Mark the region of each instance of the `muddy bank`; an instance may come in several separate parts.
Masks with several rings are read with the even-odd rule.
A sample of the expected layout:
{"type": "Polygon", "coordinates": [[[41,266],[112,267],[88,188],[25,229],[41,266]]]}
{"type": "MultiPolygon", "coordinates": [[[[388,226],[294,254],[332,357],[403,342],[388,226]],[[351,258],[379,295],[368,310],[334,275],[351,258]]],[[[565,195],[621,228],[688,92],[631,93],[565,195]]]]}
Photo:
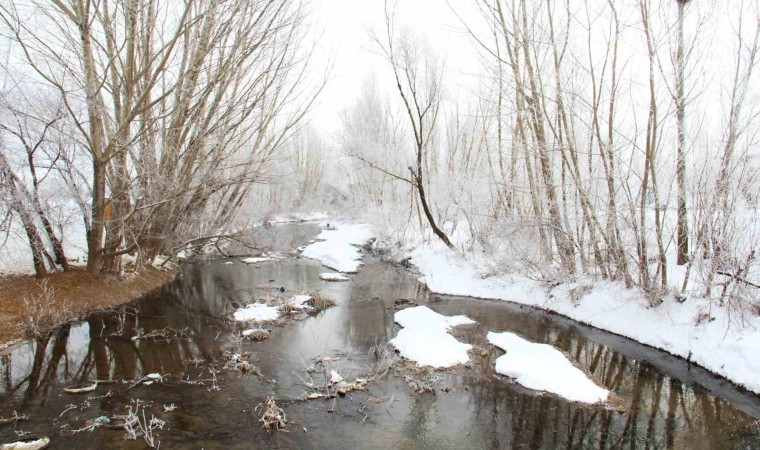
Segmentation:
{"type": "Polygon", "coordinates": [[[116,278],[96,279],[81,269],[76,268],[68,272],[55,273],[42,280],[29,276],[14,276],[0,277],[0,325],[0,350],[8,347],[18,340],[33,336],[37,333],[80,318],[89,313],[119,305],[141,298],[173,281],[180,272],[173,266],[164,270],[153,268],[145,268],[138,274],[129,272],[122,281],[116,278]]]}

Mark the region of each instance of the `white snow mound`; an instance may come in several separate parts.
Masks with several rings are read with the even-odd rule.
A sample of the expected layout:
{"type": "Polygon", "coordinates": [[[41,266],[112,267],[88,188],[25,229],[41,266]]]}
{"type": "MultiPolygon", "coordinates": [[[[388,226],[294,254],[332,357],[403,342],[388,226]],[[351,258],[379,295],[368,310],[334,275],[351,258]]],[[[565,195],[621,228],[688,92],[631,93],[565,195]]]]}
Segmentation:
{"type": "Polygon", "coordinates": [[[240,321],[252,321],[259,322],[275,320],[279,317],[279,311],[277,307],[264,305],[264,304],[257,303],[248,305],[244,308],[238,309],[233,315],[235,320],[240,321]]]}
{"type": "Polygon", "coordinates": [[[571,401],[586,403],[598,403],[607,399],[609,391],[599,387],[585,375],[583,371],[574,366],[562,352],[549,345],[530,342],[510,332],[495,333],[490,331],[487,336],[490,343],[506,351],[506,354],[496,359],[495,368],[496,372],[515,379],[519,384],[530,389],[549,392],[560,396],[571,401]]]}
{"type": "Polygon", "coordinates": [[[439,314],[425,306],[411,307],[395,313],[394,320],[404,328],[389,343],[396,348],[403,357],[413,361],[422,366],[429,366],[438,368],[449,367],[459,364],[465,364],[469,359],[468,352],[473,346],[460,342],[448,333],[451,328],[458,325],[476,323],[465,316],[454,316],[450,317],[439,314]]]}
{"type": "Polygon", "coordinates": [[[440,331],[447,332],[454,326],[470,324],[474,324],[476,322],[463,315],[453,316],[445,316],[434,311],[426,306],[415,307],[404,309],[395,313],[394,317],[394,321],[405,328],[421,330],[440,331]]]}

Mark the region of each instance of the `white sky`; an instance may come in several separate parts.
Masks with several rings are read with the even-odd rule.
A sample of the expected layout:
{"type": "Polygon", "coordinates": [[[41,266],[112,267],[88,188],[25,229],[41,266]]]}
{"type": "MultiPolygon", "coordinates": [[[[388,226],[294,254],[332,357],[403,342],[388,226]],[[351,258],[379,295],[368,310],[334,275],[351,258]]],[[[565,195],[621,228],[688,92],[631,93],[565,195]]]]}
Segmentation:
{"type": "MultiPolygon", "coordinates": [[[[364,82],[372,74],[376,75],[380,89],[391,94],[395,94],[387,63],[377,53],[377,48],[370,38],[370,30],[375,30],[382,38],[384,31],[384,0],[312,0],[308,6],[313,13],[313,22],[317,23],[319,28],[313,31],[323,30],[317,50],[321,64],[329,58],[333,58],[334,66],[329,83],[311,114],[312,124],[328,139],[333,136],[339,125],[339,112],[353,103],[360,92],[364,82]]],[[[457,91],[456,86],[465,83],[478,68],[478,58],[475,47],[455,14],[445,0],[397,0],[397,28],[409,25],[445,60],[447,77],[445,83],[453,93],[457,91]]],[[[471,1],[449,0],[461,15],[466,8],[471,12],[473,7],[471,1]]]]}

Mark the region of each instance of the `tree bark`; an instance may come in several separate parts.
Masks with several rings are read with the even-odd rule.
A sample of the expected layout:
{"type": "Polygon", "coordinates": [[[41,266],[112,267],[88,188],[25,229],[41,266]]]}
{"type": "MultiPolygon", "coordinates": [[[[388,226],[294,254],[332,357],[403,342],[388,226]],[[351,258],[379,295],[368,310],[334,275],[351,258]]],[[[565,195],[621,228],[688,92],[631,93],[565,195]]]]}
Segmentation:
{"type": "Polygon", "coordinates": [[[684,74],[684,40],[683,33],[684,9],[688,0],[676,0],[678,5],[678,35],[676,63],[677,77],[676,81],[677,89],[677,97],[676,104],[678,128],[677,151],[677,165],[676,169],[678,189],[677,234],[677,265],[683,265],[688,262],[689,246],[689,238],[686,199],[686,178],[685,147],[686,140],[685,121],[684,74]]]}

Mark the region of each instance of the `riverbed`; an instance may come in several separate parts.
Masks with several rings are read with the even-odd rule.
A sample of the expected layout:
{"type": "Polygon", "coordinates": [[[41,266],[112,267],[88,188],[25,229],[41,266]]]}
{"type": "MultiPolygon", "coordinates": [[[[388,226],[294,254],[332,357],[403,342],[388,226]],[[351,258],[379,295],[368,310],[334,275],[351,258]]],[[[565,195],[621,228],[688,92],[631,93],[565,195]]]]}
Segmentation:
{"type": "Polygon", "coordinates": [[[125,440],[125,431],[98,426],[87,429],[100,418],[111,418],[136,409],[165,423],[153,433],[162,448],[553,448],[609,448],[746,449],[760,447],[760,397],[671,355],[539,310],[508,303],[430,294],[410,270],[385,262],[364,250],[364,264],[350,282],[332,283],[318,279],[326,270],[319,262],[287,253],[320,233],[316,225],[292,224],[276,226],[268,234],[269,244],[286,258],[246,265],[237,257],[206,259],[183,264],[178,280],[155,295],[110,311],[91,314],[82,322],[60,327],[48,337],[15,346],[0,356],[0,418],[27,414],[27,419],[0,427],[0,442],[12,442],[20,434],[51,437],[51,448],[146,448],[144,439],[125,440]],[[345,380],[373,377],[376,364],[370,349],[383,347],[399,331],[392,314],[408,304],[425,305],[445,315],[464,314],[478,322],[455,332],[458,339],[476,346],[468,365],[440,371],[419,371],[400,362],[385,375],[376,377],[363,389],[333,398],[304,401],[313,361],[324,357],[345,380]],[[596,382],[612,392],[616,401],[601,405],[584,405],[526,389],[493,371],[494,360],[504,352],[486,343],[487,331],[512,331],[531,341],[551,344],[565,353],[596,382]],[[244,325],[230,319],[239,306],[282,290],[281,296],[318,292],[334,299],[337,305],[318,314],[272,326],[270,337],[260,343],[239,339],[244,325]],[[267,398],[273,398],[287,416],[288,425],[281,431],[265,431],[260,421],[267,398]],[[94,392],[65,394],[64,387],[101,379],[94,392]],[[257,373],[245,373],[229,365],[232,355],[243,355],[257,373]],[[144,383],[147,374],[161,375],[155,382],[144,383]],[[434,392],[418,392],[422,381],[434,392]]]}

